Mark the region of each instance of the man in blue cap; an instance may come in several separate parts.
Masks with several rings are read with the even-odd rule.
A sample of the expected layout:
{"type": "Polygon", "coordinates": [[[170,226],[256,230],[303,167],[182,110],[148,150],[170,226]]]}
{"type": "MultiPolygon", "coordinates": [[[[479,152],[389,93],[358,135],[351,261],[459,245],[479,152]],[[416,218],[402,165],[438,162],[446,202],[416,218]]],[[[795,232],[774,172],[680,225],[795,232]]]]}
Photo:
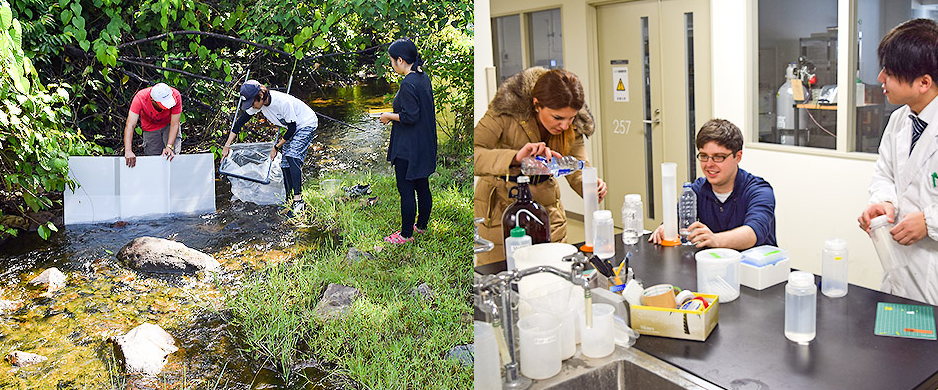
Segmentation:
{"type": "Polygon", "coordinates": [[[248,80],[240,87],[241,108],[245,111],[237,120],[231,130],[223,149],[223,158],[228,156],[231,144],[244,125],[255,114],[261,111],[271,124],[288,129],[278,138],[270,154],[272,161],[279,151],[283,153],[281,167],[283,171],[287,202],[292,198],[291,216],[300,213],[304,208],[302,197],[302,164],[318,123],[317,115],[310,107],[300,100],[288,94],[270,90],[255,80],[248,80]]]}

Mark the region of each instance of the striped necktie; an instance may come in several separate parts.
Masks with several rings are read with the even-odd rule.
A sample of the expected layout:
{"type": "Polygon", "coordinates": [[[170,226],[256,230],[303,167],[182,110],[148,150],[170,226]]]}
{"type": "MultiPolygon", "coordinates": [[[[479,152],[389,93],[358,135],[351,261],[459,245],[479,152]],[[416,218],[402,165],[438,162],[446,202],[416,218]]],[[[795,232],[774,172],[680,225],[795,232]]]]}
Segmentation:
{"type": "Polygon", "coordinates": [[[927,123],[915,115],[908,115],[912,121],[913,125],[913,131],[910,149],[910,155],[916,144],[919,139],[927,126],[927,123]]]}

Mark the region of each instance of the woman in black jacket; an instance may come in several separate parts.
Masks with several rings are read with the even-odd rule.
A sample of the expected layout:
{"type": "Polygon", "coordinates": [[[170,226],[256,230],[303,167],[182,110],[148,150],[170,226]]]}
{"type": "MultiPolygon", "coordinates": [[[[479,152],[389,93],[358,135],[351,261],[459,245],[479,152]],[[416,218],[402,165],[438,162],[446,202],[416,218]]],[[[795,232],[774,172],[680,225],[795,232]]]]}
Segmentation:
{"type": "Polygon", "coordinates": [[[395,72],[404,76],[393,102],[393,113],[383,113],[380,118],[382,123],[393,122],[387,159],[394,165],[398,190],[401,198],[401,230],[384,238],[388,242],[394,244],[402,244],[413,240],[414,233],[422,233],[427,229],[432,205],[432,197],[430,191],[428,177],[435,171],[437,144],[435,110],[431,83],[429,77],[421,67],[423,62],[413,42],[406,39],[400,39],[393,42],[388,49],[392,67],[395,72]]]}

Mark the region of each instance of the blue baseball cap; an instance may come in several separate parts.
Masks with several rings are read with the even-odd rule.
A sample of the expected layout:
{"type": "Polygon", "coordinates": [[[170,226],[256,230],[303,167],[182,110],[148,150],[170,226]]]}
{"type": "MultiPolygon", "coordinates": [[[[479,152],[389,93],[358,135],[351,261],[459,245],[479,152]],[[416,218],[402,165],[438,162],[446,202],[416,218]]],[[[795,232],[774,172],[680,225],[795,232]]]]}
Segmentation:
{"type": "Polygon", "coordinates": [[[261,84],[255,80],[247,80],[240,88],[240,93],[242,101],[241,104],[241,109],[246,110],[252,107],[254,101],[257,96],[260,92],[261,88],[261,84]]]}

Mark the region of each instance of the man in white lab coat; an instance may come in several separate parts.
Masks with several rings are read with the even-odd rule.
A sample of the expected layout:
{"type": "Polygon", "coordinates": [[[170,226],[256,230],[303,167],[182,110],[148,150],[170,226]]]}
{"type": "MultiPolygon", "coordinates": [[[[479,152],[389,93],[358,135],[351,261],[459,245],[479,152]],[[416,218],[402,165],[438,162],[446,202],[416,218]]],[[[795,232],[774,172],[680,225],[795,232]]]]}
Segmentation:
{"type": "Polygon", "coordinates": [[[894,243],[893,260],[908,265],[884,274],[882,291],[931,304],[938,304],[938,153],[938,84],[938,23],[928,19],[914,19],[898,25],[885,36],[878,47],[878,54],[882,68],[878,79],[889,102],[904,105],[893,112],[886,127],[879,149],[879,155],[869,189],[870,203],[858,219],[861,229],[868,232],[870,219],[884,214],[895,224],[890,230],[894,243]]]}

